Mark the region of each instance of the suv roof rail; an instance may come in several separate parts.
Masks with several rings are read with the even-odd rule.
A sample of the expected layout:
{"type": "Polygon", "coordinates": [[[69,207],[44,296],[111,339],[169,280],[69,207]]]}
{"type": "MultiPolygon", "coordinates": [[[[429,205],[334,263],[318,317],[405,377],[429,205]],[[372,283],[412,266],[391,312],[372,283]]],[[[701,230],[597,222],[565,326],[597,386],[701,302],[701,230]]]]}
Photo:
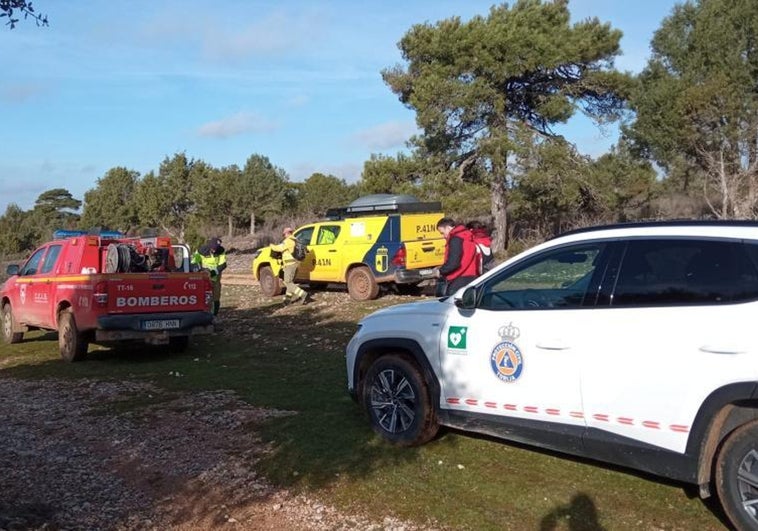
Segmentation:
{"type": "Polygon", "coordinates": [[[656,220],[625,222],[585,227],[569,230],[558,234],[549,239],[559,238],[563,236],[596,231],[603,230],[626,228],[653,227],[701,226],[727,226],[750,227],[758,227],[758,220],[717,220],[675,219],[673,220],[656,220]]]}

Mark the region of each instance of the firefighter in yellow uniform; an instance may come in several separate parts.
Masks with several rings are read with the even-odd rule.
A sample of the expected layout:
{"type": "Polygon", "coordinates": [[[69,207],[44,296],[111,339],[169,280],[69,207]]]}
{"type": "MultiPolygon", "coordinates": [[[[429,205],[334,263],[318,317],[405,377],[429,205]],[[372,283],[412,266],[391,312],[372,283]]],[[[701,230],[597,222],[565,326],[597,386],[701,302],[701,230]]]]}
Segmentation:
{"type": "Polygon", "coordinates": [[[292,228],[286,227],[283,231],[284,240],[279,244],[273,244],[269,247],[274,251],[280,252],[282,256],[284,282],[286,289],[284,300],[284,304],[288,304],[299,299],[302,305],[310,301],[309,294],[294,282],[294,281],[299,262],[293,255],[295,249],[296,243],[292,228]]]}
{"type": "Polygon", "coordinates": [[[223,270],[227,267],[225,250],[221,244],[221,239],[217,237],[211,238],[196,251],[192,258],[192,263],[200,266],[201,269],[210,271],[213,294],[213,316],[217,315],[220,307],[221,287],[221,278],[223,270]]]}

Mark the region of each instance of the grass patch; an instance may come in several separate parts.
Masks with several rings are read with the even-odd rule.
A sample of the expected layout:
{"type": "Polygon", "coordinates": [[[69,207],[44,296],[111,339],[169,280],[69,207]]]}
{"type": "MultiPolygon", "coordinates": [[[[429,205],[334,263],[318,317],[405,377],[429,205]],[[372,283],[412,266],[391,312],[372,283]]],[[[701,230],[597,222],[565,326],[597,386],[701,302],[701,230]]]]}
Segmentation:
{"type": "MultiPolygon", "coordinates": [[[[388,514],[422,523],[432,519],[447,527],[465,529],[721,529],[720,521],[701,500],[688,498],[681,487],[599,465],[531,450],[485,438],[448,432],[421,448],[399,449],[386,445],[373,435],[365,415],[346,393],[344,347],[359,318],[377,308],[413,299],[389,296],[366,304],[349,301],[344,293],[318,293],[316,304],[286,309],[259,296],[251,287],[229,286],[224,291],[224,331],[219,335],[197,340],[185,354],[175,355],[142,346],[92,351],[84,363],[66,364],[59,360],[54,334],[33,333],[21,345],[0,345],[0,377],[133,380],[151,382],[168,392],[231,389],[255,406],[295,411],[296,415],[272,419],[260,428],[273,449],[260,465],[271,481],[292,489],[309,491],[329,503],[381,519],[388,514]]],[[[142,408],[155,402],[136,398],[119,403],[112,413],[142,408]]]]}

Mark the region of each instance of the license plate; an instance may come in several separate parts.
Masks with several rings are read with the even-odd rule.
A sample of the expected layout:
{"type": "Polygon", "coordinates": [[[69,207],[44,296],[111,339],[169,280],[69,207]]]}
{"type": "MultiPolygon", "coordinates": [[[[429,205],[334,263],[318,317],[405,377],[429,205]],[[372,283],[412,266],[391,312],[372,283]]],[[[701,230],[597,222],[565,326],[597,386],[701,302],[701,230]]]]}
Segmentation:
{"type": "Polygon", "coordinates": [[[146,330],[156,330],[175,329],[180,327],[180,319],[169,319],[167,320],[149,320],[143,322],[143,328],[146,330]]]}

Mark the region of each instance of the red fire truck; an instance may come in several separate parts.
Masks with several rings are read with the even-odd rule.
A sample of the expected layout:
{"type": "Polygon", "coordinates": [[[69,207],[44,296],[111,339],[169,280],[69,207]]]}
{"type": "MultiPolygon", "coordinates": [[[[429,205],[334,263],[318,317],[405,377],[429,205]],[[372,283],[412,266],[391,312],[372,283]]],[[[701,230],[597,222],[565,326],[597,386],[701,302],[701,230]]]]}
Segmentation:
{"type": "Polygon", "coordinates": [[[94,234],[72,231],[57,231],[54,240],[36,249],[22,266],[10,265],[6,272],[10,277],[0,288],[0,306],[3,340],[7,343],[19,343],[27,331],[38,329],[58,330],[60,354],[65,361],[79,361],[85,357],[90,343],[105,343],[129,340],[139,340],[152,344],[166,345],[173,351],[183,351],[188,345],[190,335],[213,333],[212,290],[208,272],[190,271],[189,250],[185,245],[173,245],[167,237],[129,238],[114,232],[94,234]]]}

